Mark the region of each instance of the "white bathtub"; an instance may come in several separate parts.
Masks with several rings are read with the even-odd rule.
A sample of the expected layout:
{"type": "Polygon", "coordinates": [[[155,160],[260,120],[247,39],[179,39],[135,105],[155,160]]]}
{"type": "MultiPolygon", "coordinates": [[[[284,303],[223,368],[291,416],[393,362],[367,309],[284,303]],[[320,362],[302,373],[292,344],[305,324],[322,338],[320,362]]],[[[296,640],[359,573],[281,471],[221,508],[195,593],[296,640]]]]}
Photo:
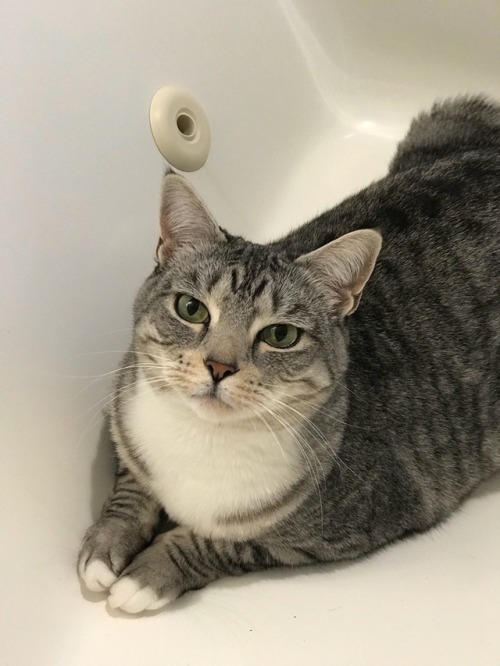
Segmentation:
{"type": "Polygon", "coordinates": [[[141,2],[29,0],[5,3],[1,10],[0,198],[1,229],[0,258],[2,384],[1,417],[0,665],[4,666],[259,665],[498,665],[500,661],[500,478],[490,480],[451,520],[430,533],[393,546],[359,563],[291,573],[278,572],[222,581],[184,598],[156,616],[133,618],[109,613],[102,598],[82,593],[74,569],[79,542],[109,487],[112,457],[104,440],[99,444],[100,416],[110,382],[84,378],[113,370],[129,336],[131,299],[152,265],[162,161],[149,135],[148,106],[155,89],[173,82],[191,90],[206,110],[212,128],[212,149],[206,167],[190,176],[224,227],[255,239],[269,238],[310,217],[383,174],[394,146],[412,115],[436,98],[459,92],[485,91],[500,98],[500,4],[495,0],[281,0],[145,0],[141,2]]]}

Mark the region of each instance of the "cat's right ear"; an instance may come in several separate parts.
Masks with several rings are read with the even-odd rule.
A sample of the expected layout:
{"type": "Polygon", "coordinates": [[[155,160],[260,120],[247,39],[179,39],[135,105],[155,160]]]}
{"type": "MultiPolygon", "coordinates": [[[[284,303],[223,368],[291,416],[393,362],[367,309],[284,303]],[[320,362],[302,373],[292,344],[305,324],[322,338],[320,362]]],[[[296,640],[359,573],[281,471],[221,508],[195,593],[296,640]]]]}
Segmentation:
{"type": "Polygon", "coordinates": [[[164,178],[162,189],[160,216],[160,236],[156,250],[156,260],[161,264],[167,261],[177,250],[187,247],[199,247],[205,243],[226,241],[225,235],[213,220],[205,205],[185,178],[169,171],[164,178]]]}

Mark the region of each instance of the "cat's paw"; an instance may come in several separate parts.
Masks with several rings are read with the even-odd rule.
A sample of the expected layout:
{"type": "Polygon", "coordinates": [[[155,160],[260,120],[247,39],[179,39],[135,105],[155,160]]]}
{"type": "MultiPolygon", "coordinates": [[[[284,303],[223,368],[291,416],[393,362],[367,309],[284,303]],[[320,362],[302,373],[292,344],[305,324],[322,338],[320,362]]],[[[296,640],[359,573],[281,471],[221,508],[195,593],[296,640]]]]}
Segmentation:
{"type": "Polygon", "coordinates": [[[102,592],[108,590],[117,579],[117,576],[104,561],[98,559],[94,559],[87,563],[82,560],[79,563],[79,575],[89,590],[95,592],[102,592]]]}
{"type": "Polygon", "coordinates": [[[78,572],[85,585],[90,591],[101,592],[109,589],[124,569],[138,552],[145,546],[146,542],[134,526],[129,526],[122,522],[108,519],[100,521],[89,529],[84,539],[78,559],[78,572]]]}
{"type": "Polygon", "coordinates": [[[108,598],[108,602],[111,608],[123,610],[128,613],[139,613],[145,611],[152,611],[160,609],[176,598],[176,595],[171,597],[167,596],[159,597],[155,591],[149,586],[144,586],[136,579],[130,576],[124,576],[117,581],[111,588],[108,598]]]}
{"type": "Polygon", "coordinates": [[[162,534],[148,547],[136,556],[129,566],[124,570],[121,577],[111,586],[108,601],[111,608],[125,611],[129,613],[157,610],[179,597],[186,589],[179,571],[168,554],[168,540],[162,534]]]}

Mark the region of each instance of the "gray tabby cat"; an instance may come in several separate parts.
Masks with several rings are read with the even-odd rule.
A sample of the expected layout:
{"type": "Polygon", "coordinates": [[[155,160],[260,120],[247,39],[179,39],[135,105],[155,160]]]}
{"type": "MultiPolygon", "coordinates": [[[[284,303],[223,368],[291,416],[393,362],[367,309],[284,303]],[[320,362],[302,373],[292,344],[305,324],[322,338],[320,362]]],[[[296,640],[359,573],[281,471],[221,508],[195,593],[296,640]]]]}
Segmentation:
{"type": "Polygon", "coordinates": [[[355,558],[411,533],[425,530],[447,517],[481,480],[500,467],[500,108],[484,100],[463,98],[441,104],[415,120],[390,166],[389,175],[278,242],[259,246],[220,230],[186,180],[170,173],[164,179],[157,267],[141,288],[134,307],[134,337],[119,374],[111,416],[111,431],[118,459],[115,486],[98,522],[86,534],[79,560],[79,573],[90,590],[109,590],[109,605],[132,613],[159,608],[189,590],[200,588],[220,577],[265,569],[355,558]],[[177,525],[168,532],[156,533],[162,508],[177,525]]]}

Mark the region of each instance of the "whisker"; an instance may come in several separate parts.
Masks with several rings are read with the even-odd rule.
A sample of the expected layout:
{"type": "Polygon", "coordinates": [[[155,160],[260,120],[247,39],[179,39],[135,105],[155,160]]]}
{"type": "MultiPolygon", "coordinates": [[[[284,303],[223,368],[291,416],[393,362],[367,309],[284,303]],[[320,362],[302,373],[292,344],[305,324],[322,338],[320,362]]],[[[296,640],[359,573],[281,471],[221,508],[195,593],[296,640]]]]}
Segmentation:
{"type": "Polygon", "coordinates": [[[311,455],[315,456],[316,463],[321,469],[321,464],[317,456],[306,440],[301,437],[300,433],[272,410],[267,407],[264,403],[259,403],[261,407],[280,423],[287,430],[299,447],[301,451],[314,483],[318,494],[318,500],[320,508],[322,528],[323,530],[324,522],[323,504],[322,502],[321,491],[318,474],[318,470],[315,470],[307,454],[306,448],[304,448],[304,444],[311,455]]]}
{"type": "MultiPolygon", "coordinates": [[[[50,373],[49,375],[50,377],[67,379],[94,379],[98,380],[119,372],[122,370],[130,369],[136,367],[145,367],[149,364],[145,364],[142,366],[139,364],[134,364],[136,365],[121,366],[113,370],[107,372],[90,375],[72,375],[56,374],[50,373]]],[[[158,367],[157,364],[150,363],[150,367],[158,367]]]]}
{"type": "Polygon", "coordinates": [[[151,357],[160,359],[163,362],[168,361],[165,356],[157,354],[153,354],[149,352],[144,352],[134,349],[129,348],[125,350],[103,350],[91,352],[87,352],[79,354],[74,358],[76,359],[88,356],[97,355],[109,354],[113,353],[122,354],[130,353],[140,355],[145,355],[151,357]]]}
{"type": "MultiPolygon", "coordinates": [[[[110,402],[117,397],[118,397],[121,392],[136,385],[139,380],[135,380],[117,389],[113,389],[106,394],[106,395],[95,402],[83,412],[75,418],[80,419],[87,414],[96,407],[100,409],[101,404],[111,397],[110,402]]],[[[110,403],[106,403],[106,407],[107,405],[110,403]]]]}
{"type": "Polygon", "coordinates": [[[322,414],[327,418],[342,425],[361,430],[368,431],[369,429],[363,426],[359,426],[342,420],[334,416],[331,412],[327,411],[322,407],[317,406],[314,401],[308,400],[302,395],[298,395],[287,392],[278,387],[274,384],[267,384],[261,382],[261,386],[279,391],[282,396],[289,397],[295,402],[311,406],[315,412],[322,414]]]}
{"type": "Polygon", "coordinates": [[[78,391],[72,399],[75,400],[85,391],[98,381],[110,375],[118,373],[124,370],[138,369],[141,370],[145,368],[161,369],[160,366],[155,363],[136,363],[136,364],[124,366],[98,376],[95,380],[91,382],[78,391]]]}
{"type": "Polygon", "coordinates": [[[97,401],[90,407],[76,417],[78,421],[92,410],[96,410],[92,417],[88,427],[90,428],[93,424],[99,413],[103,414],[111,403],[121,397],[122,394],[130,391],[134,388],[147,381],[148,380],[142,379],[140,380],[136,380],[125,386],[117,390],[114,390],[110,392],[105,396],[97,401]]]}
{"type": "Polygon", "coordinates": [[[264,423],[275,440],[282,454],[284,460],[286,459],[285,454],[282,447],[276,434],[270,425],[266,420],[263,415],[258,412],[258,410],[252,407],[252,409],[259,419],[264,423]]]}
{"type": "Polygon", "coordinates": [[[94,376],[94,380],[87,384],[76,393],[72,398],[73,402],[92,386],[96,383],[107,377],[111,375],[116,374],[123,370],[135,369],[152,368],[158,368],[158,365],[152,363],[150,364],[138,364],[121,367],[111,371],[98,375],[94,376]]]}
{"type": "MultiPolygon", "coordinates": [[[[310,418],[298,410],[284,402],[270,395],[268,398],[297,415],[319,436],[328,449],[331,449],[331,444],[326,438],[323,432],[312,422],[310,418]]],[[[300,424],[300,419],[297,419],[299,422],[300,424]]]]}
{"type": "Polygon", "coordinates": [[[324,449],[329,456],[331,460],[339,465],[361,480],[360,476],[343,461],[336,451],[333,450],[332,445],[326,438],[323,432],[305,415],[298,410],[277,399],[269,395],[269,399],[279,404],[299,416],[294,418],[300,423],[299,417],[304,421],[303,425],[307,428],[310,435],[316,440],[318,444],[323,445],[324,449]],[[312,434],[309,428],[313,430],[312,434]]]}
{"type": "MultiPolygon", "coordinates": [[[[142,378],[143,379],[136,380],[125,386],[108,394],[103,398],[98,401],[83,413],[77,417],[77,420],[81,418],[92,409],[97,407],[96,411],[80,436],[76,442],[79,446],[86,434],[99,419],[99,414],[101,414],[100,423],[107,416],[103,413],[111,403],[118,399],[122,399],[123,394],[131,393],[135,388],[148,384],[152,385],[166,383],[163,378],[154,379],[142,378]]],[[[125,399],[124,402],[126,404],[134,398],[133,394],[129,399],[125,399]]]]}

